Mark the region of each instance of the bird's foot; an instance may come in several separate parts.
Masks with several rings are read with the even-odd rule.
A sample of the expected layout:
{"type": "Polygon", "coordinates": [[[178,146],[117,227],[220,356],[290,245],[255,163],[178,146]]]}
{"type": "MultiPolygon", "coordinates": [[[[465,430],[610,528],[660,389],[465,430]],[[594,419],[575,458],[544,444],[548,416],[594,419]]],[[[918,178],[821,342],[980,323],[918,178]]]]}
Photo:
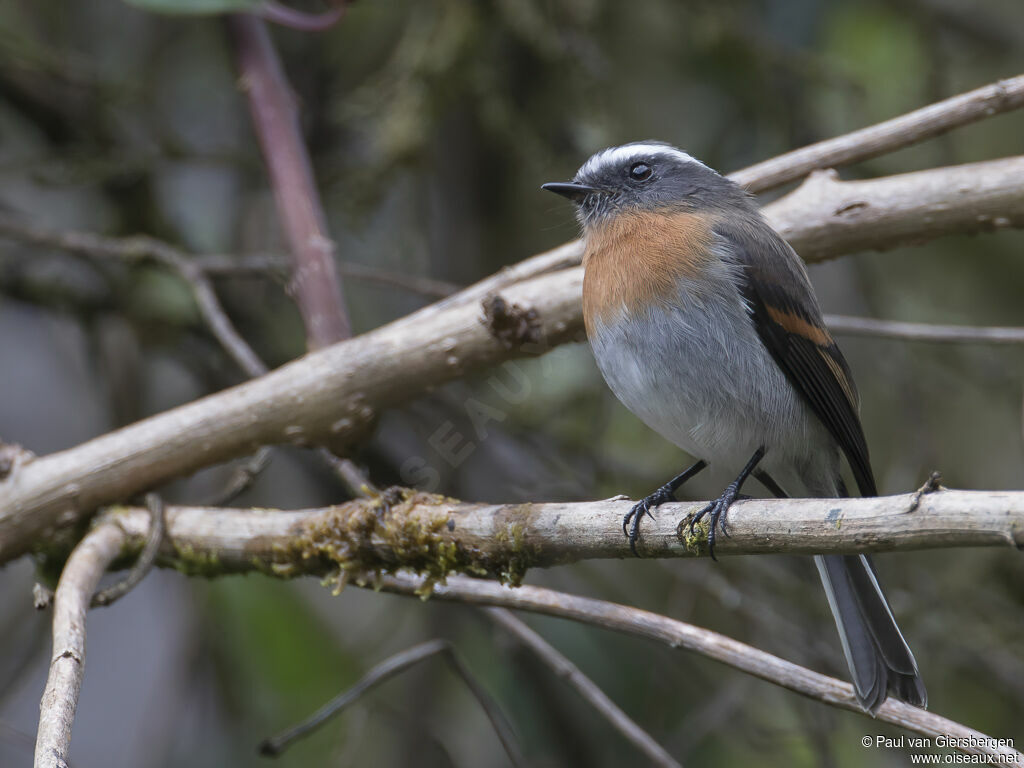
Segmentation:
{"type": "Polygon", "coordinates": [[[703,519],[705,515],[709,515],[709,525],[707,541],[709,554],[713,560],[717,561],[714,551],[716,539],[716,530],[720,528],[725,537],[730,537],[727,527],[726,519],[728,510],[735,501],[750,497],[739,493],[740,483],[734,481],[728,485],[721,495],[715,500],[711,502],[690,518],[689,523],[690,534],[694,536],[694,526],[703,519]]]}
{"type": "Polygon", "coordinates": [[[622,529],[629,542],[630,548],[634,556],[638,556],[636,545],[639,535],[641,519],[646,515],[654,519],[651,510],[667,502],[675,500],[673,488],[670,483],[661,487],[634,505],[628,513],[623,517],[622,529]]]}

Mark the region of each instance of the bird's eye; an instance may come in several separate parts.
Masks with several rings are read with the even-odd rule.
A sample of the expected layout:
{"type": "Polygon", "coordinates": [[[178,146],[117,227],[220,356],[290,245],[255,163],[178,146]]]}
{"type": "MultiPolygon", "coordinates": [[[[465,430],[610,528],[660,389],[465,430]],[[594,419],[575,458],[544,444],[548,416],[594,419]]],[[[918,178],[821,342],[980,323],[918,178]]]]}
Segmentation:
{"type": "Polygon", "coordinates": [[[644,181],[650,178],[652,174],[652,170],[650,166],[643,162],[639,162],[632,165],[629,171],[629,174],[632,179],[638,181],[644,181]]]}

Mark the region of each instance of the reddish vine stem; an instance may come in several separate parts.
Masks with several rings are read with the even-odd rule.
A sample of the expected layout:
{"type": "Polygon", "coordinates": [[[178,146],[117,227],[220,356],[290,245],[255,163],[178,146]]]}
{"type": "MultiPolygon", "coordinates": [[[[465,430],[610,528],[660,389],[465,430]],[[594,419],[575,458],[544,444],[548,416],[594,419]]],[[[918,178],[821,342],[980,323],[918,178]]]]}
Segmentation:
{"type": "Polygon", "coordinates": [[[267,167],[276,204],[293,262],[291,290],[304,322],[308,347],[321,348],[351,336],[351,327],[334,260],[334,245],[327,233],[326,220],[316,188],[309,157],[301,134],[295,101],[264,22],[252,15],[238,14],[227,18],[228,31],[234,47],[242,88],[248,99],[254,127],[267,167]]]}

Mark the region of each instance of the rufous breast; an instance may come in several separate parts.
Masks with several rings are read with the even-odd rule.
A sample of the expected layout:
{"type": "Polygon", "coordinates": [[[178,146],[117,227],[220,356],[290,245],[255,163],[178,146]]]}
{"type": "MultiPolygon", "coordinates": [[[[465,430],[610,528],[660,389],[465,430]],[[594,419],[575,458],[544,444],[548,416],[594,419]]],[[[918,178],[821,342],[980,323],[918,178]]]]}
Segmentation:
{"type": "Polygon", "coordinates": [[[583,312],[588,334],[592,333],[596,322],[608,323],[621,313],[631,314],[652,304],[669,302],[678,294],[680,278],[698,278],[713,257],[710,247],[712,241],[711,220],[706,216],[684,211],[667,212],[637,212],[621,213],[607,222],[591,226],[587,231],[584,258],[583,312]]]}

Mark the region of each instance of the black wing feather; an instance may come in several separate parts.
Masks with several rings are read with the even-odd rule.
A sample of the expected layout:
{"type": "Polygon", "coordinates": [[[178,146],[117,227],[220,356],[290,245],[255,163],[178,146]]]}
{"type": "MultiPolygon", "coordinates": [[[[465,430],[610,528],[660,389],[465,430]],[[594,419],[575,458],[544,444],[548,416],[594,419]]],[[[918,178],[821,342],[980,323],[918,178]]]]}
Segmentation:
{"type": "Polygon", "coordinates": [[[758,221],[745,226],[717,227],[717,233],[726,239],[742,266],[741,292],[748,305],[754,326],[760,338],[790,382],[805,400],[840,446],[850,465],[862,496],[878,495],[866,442],[858,414],[857,396],[850,370],[842,354],[825,329],[817,303],[802,264],[793,249],[768,226],[758,221]],[[769,309],[794,317],[823,332],[824,338],[817,341],[785,329],[772,315],[769,309]],[[758,226],[756,243],[752,230],[758,226]]]}

